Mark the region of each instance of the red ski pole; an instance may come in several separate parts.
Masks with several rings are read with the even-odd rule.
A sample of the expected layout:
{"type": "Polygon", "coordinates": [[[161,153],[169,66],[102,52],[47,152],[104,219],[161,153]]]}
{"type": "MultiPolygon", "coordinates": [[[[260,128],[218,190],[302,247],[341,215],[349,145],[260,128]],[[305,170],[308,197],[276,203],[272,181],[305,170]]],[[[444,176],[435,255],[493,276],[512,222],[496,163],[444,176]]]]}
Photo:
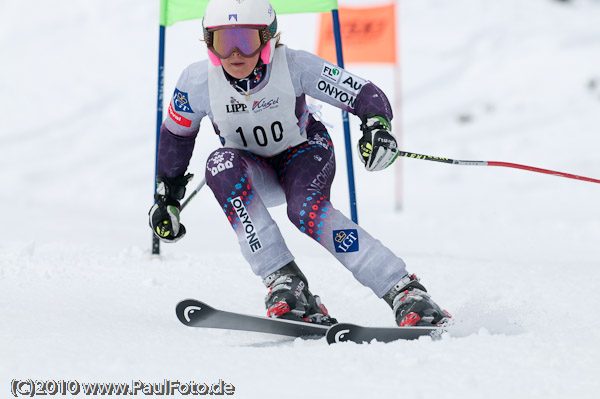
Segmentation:
{"type": "Polygon", "coordinates": [[[483,166],[496,166],[514,168],[540,173],[548,174],[567,178],[596,183],[600,183],[600,180],[582,176],[566,173],[545,169],[524,165],[504,162],[486,161],[468,161],[451,159],[434,156],[424,155],[402,151],[399,151],[399,156],[410,158],[453,164],[460,165],[483,166]]]}

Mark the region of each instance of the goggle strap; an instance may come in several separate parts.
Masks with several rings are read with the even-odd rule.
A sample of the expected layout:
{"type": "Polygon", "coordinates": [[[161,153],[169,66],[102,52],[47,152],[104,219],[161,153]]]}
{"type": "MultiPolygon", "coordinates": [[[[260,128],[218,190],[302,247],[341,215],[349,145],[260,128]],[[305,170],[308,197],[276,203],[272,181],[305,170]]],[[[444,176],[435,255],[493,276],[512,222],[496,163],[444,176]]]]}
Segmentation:
{"type": "MultiPolygon", "coordinates": [[[[268,26],[259,30],[260,36],[263,43],[266,43],[276,35],[278,25],[277,22],[277,18],[275,17],[274,21],[268,26]]],[[[213,32],[208,30],[208,29],[203,27],[204,39],[205,42],[208,47],[212,46],[212,42],[213,32]]]]}

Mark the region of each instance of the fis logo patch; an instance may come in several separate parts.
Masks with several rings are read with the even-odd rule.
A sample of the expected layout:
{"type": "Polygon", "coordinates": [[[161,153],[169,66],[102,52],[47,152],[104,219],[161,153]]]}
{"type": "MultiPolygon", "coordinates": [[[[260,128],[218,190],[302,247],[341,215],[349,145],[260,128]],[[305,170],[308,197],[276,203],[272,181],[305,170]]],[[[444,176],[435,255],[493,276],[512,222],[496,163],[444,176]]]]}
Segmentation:
{"type": "Polygon", "coordinates": [[[340,71],[340,69],[339,69],[333,65],[328,63],[324,63],[322,69],[321,76],[327,79],[332,82],[337,83],[339,82],[341,76],[340,71]]]}
{"type": "Polygon", "coordinates": [[[344,230],[333,230],[333,239],[336,252],[340,253],[344,253],[355,252],[359,251],[359,241],[358,234],[356,229],[348,229],[344,230]]]}
{"type": "Polygon", "coordinates": [[[175,107],[175,110],[181,112],[194,113],[190,105],[188,97],[188,93],[179,91],[180,90],[176,89],[175,90],[173,97],[173,103],[175,107]]]}

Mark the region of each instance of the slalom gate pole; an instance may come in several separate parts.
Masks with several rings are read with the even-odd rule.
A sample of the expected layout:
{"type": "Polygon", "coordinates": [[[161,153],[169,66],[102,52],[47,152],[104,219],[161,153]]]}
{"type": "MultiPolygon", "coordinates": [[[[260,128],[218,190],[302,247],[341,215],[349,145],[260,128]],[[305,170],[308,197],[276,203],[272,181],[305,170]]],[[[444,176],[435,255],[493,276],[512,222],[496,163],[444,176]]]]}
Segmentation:
{"type": "MultiPolygon", "coordinates": [[[[164,76],[165,43],[166,27],[159,24],[158,74],[157,91],[156,131],[155,139],[156,145],[154,164],[155,168],[153,178],[153,185],[154,193],[156,194],[156,180],[157,171],[158,149],[160,134],[160,128],[162,123],[163,109],[163,98],[164,76]]],[[[157,236],[153,234],[152,237],[152,256],[157,257],[160,255],[160,241],[157,236]]]]}
{"type": "Polygon", "coordinates": [[[595,183],[600,183],[600,180],[582,176],[566,173],[545,169],[524,165],[506,162],[484,161],[473,161],[457,160],[434,156],[425,155],[402,151],[399,151],[399,156],[410,158],[425,160],[457,165],[480,166],[495,166],[519,169],[538,173],[542,173],[562,177],[595,183]]]}
{"type": "MultiPolygon", "coordinates": [[[[344,130],[346,157],[348,183],[351,219],[354,223],[358,224],[357,203],[354,172],[352,153],[352,147],[351,136],[348,112],[342,109],[342,118],[344,130]]],[[[344,67],[344,62],[342,44],[341,28],[338,9],[332,10],[333,28],[338,66],[343,69],[344,67]]]]}
{"type": "Polygon", "coordinates": [[[181,204],[180,211],[184,211],[183,210],[196,195],[202,188],[205,184],[207,179],[203,178],[196,188],[192,192],[185,201],[181,204]]]}

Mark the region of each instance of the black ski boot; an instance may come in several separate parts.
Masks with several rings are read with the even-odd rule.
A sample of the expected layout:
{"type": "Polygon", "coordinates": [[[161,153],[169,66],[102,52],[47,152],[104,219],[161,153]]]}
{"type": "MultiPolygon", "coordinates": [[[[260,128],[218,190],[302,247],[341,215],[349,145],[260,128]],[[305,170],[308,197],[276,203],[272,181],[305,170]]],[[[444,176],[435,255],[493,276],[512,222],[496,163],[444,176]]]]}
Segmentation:
{"type": "Polygon", "coordinates": [[[321,302],[319,296],[312,295],[308,289],[308,283],[305,277],[293,260],[292,261],[265,278],[262,282],[270,289],[265,299],[265,303],[267,310],[267,316],[272,317],[328,325],[336,324],[338,321],[330,316],[326,308],[321,302]]]}
{"type": "Polygon", "coordinates": [[[433,301],[423,285],[420,283],[418,278],[413,274],[404,277],[384,295],[383,299],[392,307],[395,317],[396,322],[400,327],[407,326],[438,326],[446,324],[452,316],[447,311],[443,310],[433,301]]]}

